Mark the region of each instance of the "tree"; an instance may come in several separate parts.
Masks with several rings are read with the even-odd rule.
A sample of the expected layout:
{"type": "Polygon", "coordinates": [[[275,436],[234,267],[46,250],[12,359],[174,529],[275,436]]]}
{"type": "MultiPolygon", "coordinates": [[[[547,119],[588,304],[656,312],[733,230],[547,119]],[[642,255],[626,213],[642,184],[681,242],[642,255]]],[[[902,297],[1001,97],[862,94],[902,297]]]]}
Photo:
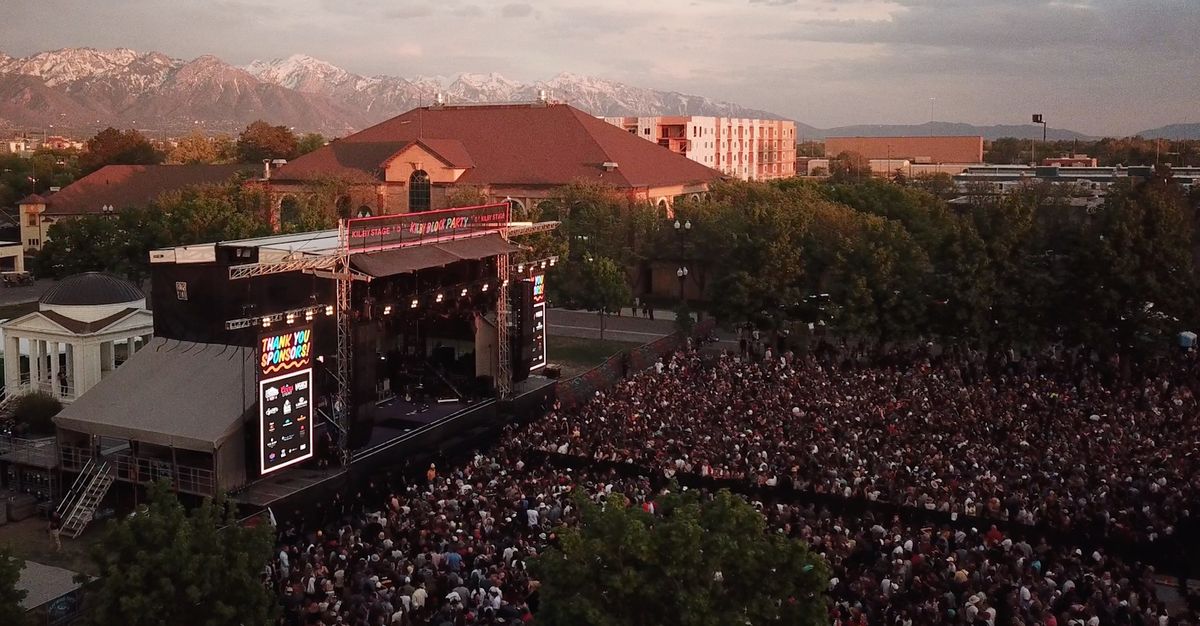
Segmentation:
{"type": "Polygon", "coordinates": [[[247,528],[238,525],[232,502],[206,500],[189,513],[183,507],[164,480],[151,485],[148,504],[128,518],[110,522],[103,537],[93,548],[90,555],[99,572],[96,592],[90,595],[95,626],[148,626],[167,623],[185,626],[224,626],[230,624],[258,625],[267,624],[275,609],[272,597],[261,583],[260,574],[273,549],[270,525],[247,528]]]}
{"type": "Polygon", "coordinates": [[[582,279],[579,285],[580,291],[575,294],[575,300],[587,310],[597,311],[601,318],[600,331],[600,338],[603,339],[605,318],[607,314],[619,312],[621,308],[632,300],[631,291],[625,273],[617,263],[611,259],[603,257],[587,257],[579,269],[582,279]]]}
{"type": "MultiPolygon", "coordinates": [[[[39,435],[54,435],[54,427],[52,418],[62,410],[62,403],[51,394],[41,391],[19,395],[15,398],[12,410],[12,417],[17,426],[18,430],[24,434],[39,435]]],[[[59,381],[53,381],[56,386],[59,381]]]]}
{"type": "Polygon", "coordinates": [[[139,132],[133,129],[122,131],[109,127],[88,140],[85,151],[80,160],[80,164],[83,174],[91,173],[107,165],[119,164],[130,165],[161,164],[164,159],[164,154],[157,149],[139,132]]]}
{"type": "Polygon", "coordinates": [[[182,138],[168,156],[167,162],[173,164],[215,164],[231,161],[234,155],[234,148],[232,140],[227,135],[208,136],[197,130],[182,138]]]}
{"type": "Polygon", "coordinates": [[[21,571],[25,566],[24,561],[14,555],[11,547],[0,548],[0,624],[15,626],[22,626],[28,623],[28,617],[26,611],[21,605],[27,595],[26,591],[17,589],[21,571]]]}
{"type": "Polygon", "coordinates": [[[297,146],[297,156],[306,154],[324,146],[327,142],[326,138],[322,135],[318,133],[307,133],[298,139],[297,146]]]}
{"type": "Polygon", "coordinates": [[[580,495],[574,499],[581,519],[579,525],[558,530],[558,543],[532,562],[532,570],[541,582],[541,605],[537,623],[552,626],[638,626],[815,625],[829,622],[823,594],[830,578],[824,560],[808,551],[806,543],[767,531],[764,517],[744,500],[724,489],[710,498],[672,489],[655,501],[656,513],[651,515],[616,493],[597,506],[580,495]]]}
{"type": "Polygon", "coordinates": [[[263,120],[257,120],[246,127],[239,136],[237,142],[237,153],[240,161],[250,163],[258,163],[265,159],[293,159],[299,154],[299,141],[294,133],[286,126],[272,126],[263,120]]]}

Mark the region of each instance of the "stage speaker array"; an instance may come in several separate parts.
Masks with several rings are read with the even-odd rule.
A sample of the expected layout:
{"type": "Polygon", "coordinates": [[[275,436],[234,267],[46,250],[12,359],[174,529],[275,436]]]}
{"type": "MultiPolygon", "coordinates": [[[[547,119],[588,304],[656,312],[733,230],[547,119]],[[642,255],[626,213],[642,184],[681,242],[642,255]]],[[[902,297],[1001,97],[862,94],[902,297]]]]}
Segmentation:
{"type": "Polygon", "coordinates": [[[374,424],[374,412],[376,400],[376,390],[377,372],[380,360],[377,351],[377,326],[371,321],[362,321],[354,325],[352,334],[353,366],[350,405],[349,446],[352,450],[361,448],[369,442],[374,424]]]}
{"type": "Polygon", "coordinates": [[[512,381],[516,383],[526,380],[529,376],[534,346],[534,328],[535,324],[533,303],[534,283],[530,278],[510,282],[510,301],[512,308],[511,322],[512,328],[510,333],[512,362],[512,381]]]}

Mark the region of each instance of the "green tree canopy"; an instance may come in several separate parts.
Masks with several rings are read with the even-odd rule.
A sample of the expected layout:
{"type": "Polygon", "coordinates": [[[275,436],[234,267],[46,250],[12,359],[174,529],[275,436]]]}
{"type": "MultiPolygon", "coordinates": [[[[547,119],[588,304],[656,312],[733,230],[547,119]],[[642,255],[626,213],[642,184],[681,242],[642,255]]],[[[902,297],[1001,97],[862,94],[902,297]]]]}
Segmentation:
{"type": "Polygon", "coordinates": [[[673,490],[656,501],[655,515],[627,503],[623,495],[612,495],[599,506],[577,496],[579,525],[558,530],[559,543],[532,562],[532,569],[541,582],[542,602],[537,623],[549,626],[642,626],[815,625],[828,623],[823,593],[830,577],[823,559],[809,552],[806,543],[766,531],[764,517],[744,500],[724,489],[709,499],[673,490]]]}
{"type": "Polygon", "coordinates": [[[160,164],[165,158],[164,154],[154,147],[146,137],[136,130],[132,129],[122,131],[109,127],[99,133],[87,141],[86,150],[80,158],[80,165],[84,174],[90,173],[108,165],[120,164],[129,165],[160,164]]]}
{"type": "Polygon", "coordinates": [[[229,162],[235,158],[235,147],[230,137],[226,135],[209,136],[199,131],[194,131],[179,140],[175,148],[170,151],[166,161],[171,164],[213,164],[229,162]]]}
{"type": "Polygon", "coordinates": [[[239,161],[250,163],[258,163],[265,159],[292,159],[299,155],[299,141],[296,135],[286,126],[272,126],[263,120],[258,120],[246,127],[239,136],[236,144],[239,161]]]}
{"type": "Polygon", "coordinates": [[[91,557],[99,572],[97,587],[91,595],[92,621],[97,626],[147,626],[167,624],[186,626],[226,626],[231,624],[264,625],[275,611],[273,599],[260,580],[262,569],[272,550],[271,528],[266,525],[251,529],[237,525],[232,503],[206,501],[188,513],[162,481],[151,486],[148,504],[128,518],[110,522],[102,539],[92,548],[91,557]]]}
{"type": "Polygon", "coordinates": [[[25,566],[24,561],[14,555],[10,547],[6,546],[0,549],[0,624],[15,626],[22,626],[28,622],[26,610],[20,606],[28,592],[16,589],[17,584],[20,579],[20,572],[25,566]]]}
{"type": "Polygon", "coordinates": [[[297,156],[306,154],[324,146],[328,140],[322,135],[318,133],[306,133],[297,140],[297,156]]]}

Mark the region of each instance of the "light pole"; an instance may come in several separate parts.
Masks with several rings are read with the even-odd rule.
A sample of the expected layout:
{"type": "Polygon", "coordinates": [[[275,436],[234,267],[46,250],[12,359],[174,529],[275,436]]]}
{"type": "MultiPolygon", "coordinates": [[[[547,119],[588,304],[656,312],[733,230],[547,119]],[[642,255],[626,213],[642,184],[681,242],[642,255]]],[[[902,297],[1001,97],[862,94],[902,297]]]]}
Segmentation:
{"type": "Polygon", "coordinates": [[[682,224],[677,218],[673,224],[677,237],[679,248],[679,260],[681,265],[677,270],[677,276],[680,282],[680,298],[681,306],[686,305],[686,301],[684,295],[684,282],[689,272],[686,265],[685,246],[685,237],[690,234],[692,227],[691,219],[685,219],[682,224]]]}
{"type": "Polygon", "coordinates": [[[680,266],[676,273],[679,280],[680,288],[680,297],[681,305],[686,306],[685,289],[685,282],[689,273],[689,269],[685,266],[680,266]]]}
{"type": "MultiPolygon", "coordinates": [[[[1044,120],[1043,114],[1038,113],[1032,115],[1032,123],[1042,125],[1043,129],[1043,144],[1045,144],[1047,139],[1047,124],[1044,120]]],[[[1031,141],[1031,159],[1035,167],[1037,164],[1035,147],[1031,141]]]]}

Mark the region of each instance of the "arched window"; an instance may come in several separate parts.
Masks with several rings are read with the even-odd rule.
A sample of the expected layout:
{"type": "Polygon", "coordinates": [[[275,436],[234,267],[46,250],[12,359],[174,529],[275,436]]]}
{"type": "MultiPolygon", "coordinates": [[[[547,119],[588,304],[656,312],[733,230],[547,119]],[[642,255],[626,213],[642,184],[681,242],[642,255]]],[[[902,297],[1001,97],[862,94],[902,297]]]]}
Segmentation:
{"type": "Polygon", "coordinates": [[[422,212],[431,210],[431,196],[430,183],[428,175],[424,170],[417,170],[412,173],[409,180],[409,212],[422,212]]]}
{"type": "Polygon", "coordinates": [[[365,205],[359,206],[356,216],[357,218],[371,217],[372,213],[371,208],[365,205]]]}
{"type": "Polygon", "coordinates": [[[281,230],[287,230],[295,228],[299,226],[301,219],[302,208],[299,200],[294,195],[287,195],[282,198],[280,205],[279,224],[281,230]]]}
{"type": "Polygon", "coordinates": [[[528,216],[526,212],[524,204],[518,200],[507,197],[506,202],[509,206],[510,214],[510,218],[514,221],[528,221],[528,216]]]}

